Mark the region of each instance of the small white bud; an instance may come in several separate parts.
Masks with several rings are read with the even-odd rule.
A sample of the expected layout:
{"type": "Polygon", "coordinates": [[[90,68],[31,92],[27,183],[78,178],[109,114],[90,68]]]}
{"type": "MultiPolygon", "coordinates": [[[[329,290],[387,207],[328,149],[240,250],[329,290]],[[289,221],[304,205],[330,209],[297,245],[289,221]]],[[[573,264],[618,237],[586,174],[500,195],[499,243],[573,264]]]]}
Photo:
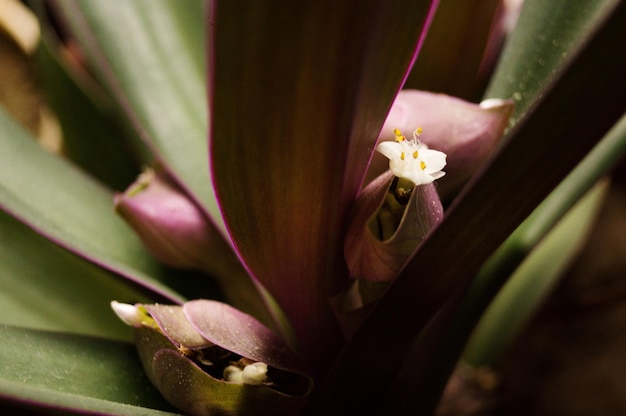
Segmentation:
{"type": "Polygon", "coordinates": [[[257,362],[246,366],[243,370],[243,383],[248,384],[256,385],[261,384],[267,380],[267,373],[268,369],[266,364],[262,362],[257,362]]]}
{"type": "Polygon", "coordinates": [[[235,366],[231,365],[225,368],[223,372],[223,377],[225,381],[232,382],[242,384],[243,384],[243,371],[239,368],[235,366]]]}
{"type": "Polygon", "coordinates": [[[110,305],[112,309],[121,321],[130,326],[136,327],[140,327],[145,318],[144,314],[134,305],[122,303],[115,301],[111,301],[110,305]]]}

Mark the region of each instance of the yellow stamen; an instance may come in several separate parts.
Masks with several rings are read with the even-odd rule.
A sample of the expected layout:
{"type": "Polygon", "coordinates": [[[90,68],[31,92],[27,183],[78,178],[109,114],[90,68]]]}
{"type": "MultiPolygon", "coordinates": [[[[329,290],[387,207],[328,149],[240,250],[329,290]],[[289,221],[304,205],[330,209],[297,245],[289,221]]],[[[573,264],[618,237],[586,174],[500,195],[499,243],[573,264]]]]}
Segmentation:
{"type": "Polygon", "coordinates": [[[403,152],[402,151],[400,156],[401,160],[405,160],[405,153],[403,152]]]}
{"type": "Polygon", "coordinates": [[[421,135],[423,130],[421,127],[419,127],[415,130],[414,134],[417,136],[421,135]]]}
{"type": "Polygon", "coordinates": [[[417,159],[419,154],[417,150],[415,151],[414,151],[412,155],[414,159],[417,159]]]}
{"type": "Polygon", "coordinates": [[[405,140],[405,136],[403,136],[400,130],[396,128],[393,130],[395,137],[395,141],[397,142],[401,142],[405,140]]]}
{"type": "Polygon", "coordinates": [[[424,161],[421,161],[420,163],[420,167],[423,171],[424,169],[425,171],[426,165],[424,161]]]}

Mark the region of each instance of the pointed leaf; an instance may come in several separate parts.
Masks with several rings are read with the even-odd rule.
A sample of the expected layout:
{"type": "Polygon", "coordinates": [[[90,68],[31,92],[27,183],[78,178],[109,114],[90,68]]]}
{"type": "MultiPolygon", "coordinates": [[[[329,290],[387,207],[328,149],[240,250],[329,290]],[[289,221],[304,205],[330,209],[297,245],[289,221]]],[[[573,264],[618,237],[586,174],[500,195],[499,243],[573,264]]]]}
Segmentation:
{"type": "Polygon", "coordinates": [[[0,326],[0,335],[3,340],[0,346],[0,397],[16,408],[38,409],[67,414],[79,414],[160,415],[172,414],[172,408],[163,400],[144,375],[132,346],[128,344],[87,337],[29,330],[4,326],[0,326]]]}
{"type": "Polygon", "coordinates": [[[220,230],[222,226],[220,214],[210,186],[206,139],[207,125],[207,114],[203,36],[203,3],[197,0],[189,1],[182,8],[178,2],[169,0],[150,0],[119,2],[59,0],[52,3],[61,13],[64,21],[81,45],[89,66],[117,100],[129,122],[139,135],[167,167],[172,175],[210,214],[220,230]]]}
{"type": "Polygon", "coordinates": [[[0,151],[3,159],[0,165],[0,209],[9,213],[58,244],[108,269],[124,276],[133,282],[150,290],[156,296],[180,302],[181,297],[155,280],[164,273],[143,247],[140,241],[121,219],[114,214],[112,208],[113,197],[112,193],[65,161],[43,150],[0,109],[0,151]]]}
{"type": "Polygon", "coordinates": [[[555,69],[572,54],[572,46],[579,44],[589,37],[605,17],[607,11],[616,6],[622,0],[600,0],[594,1],[576,0],[568,4],[557,1],[545,2],[526,1],[522,9],[517,26],[507,42],[498,62],[496,69],[485,94],[485,98],[513,98],[516,103],[514,113],[509,125],[513,125],[530,110],[554,76],[555,69]]]}
{"type": "Polygon", "coordinates": [[[356,195],[382,122],[414,56],[414,51],[429,12],[429,2],[393,2],[369,0],[342,2],[327,1],[315,2],[254,1],[220,2],[211,16],[216,28],[211,36],[212,156],[216,188],[228,226],[241,256],[253,273],[275,297],[293,324],[304,356],[319,363],[335,346],[337,333],[327,300],[346,281],[341,256],[341,232],[349,204],[356,195]],[[407,17],[400,26],[396,22],[399,15],[407,17]]]}

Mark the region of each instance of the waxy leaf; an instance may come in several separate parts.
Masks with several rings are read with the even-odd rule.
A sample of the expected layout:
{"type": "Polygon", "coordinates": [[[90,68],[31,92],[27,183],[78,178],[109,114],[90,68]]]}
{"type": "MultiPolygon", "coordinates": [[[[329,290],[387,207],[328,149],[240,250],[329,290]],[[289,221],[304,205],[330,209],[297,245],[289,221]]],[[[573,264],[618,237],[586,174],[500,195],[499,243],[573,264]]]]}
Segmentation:
{"type": "Polygon", "coordinates": [[[299,365],[294,353],[286,343],[256,319],[224,303],[207,300],[194,300],[184,304],[183,309],[187,318],[196,329],[204,338],[221,347],[253,360],[264,362],[274,367],[289,370],[297,369],[299,365]]]}
{"type": "Polygon", "coordinates": [[[129,344],[102,339],[0,326],[0,335],[3,340],[0,350],[0,395],[4,405],[9,404],[12,414],[28,414],[34,410],[60,414],[112,414],[133,416],[137,415],[156,416],[177,414],[160,396],[145,376],[137,359],[133,347],[129,344]]]}
{"type": "Polygon", "coordinates": [[[86,58],[88,66],[114,97],[131,125],[180,185],[209,212],[219,230],[224,231],[216,201],[209,185],[206,133],[207,129],[207,113],[204,50],[203,2],[197,0],[189,1],[182,8],[179,2],[168,0],[145,0],[126,2],[104,2],[96,0],[58,0],[51,3],[59,11],[72,36],[76,37],[86,58]]]}
{"type": "Polygon", "coordinates": [[[357,194],[372,150],[385,116],[414,58],[414,53],[430,11],[430,2],[366,0],[341,2],[329,1],[304,2],[258,1],[219,2],[210,13],[213,31],[210,35],[211,152],[215,185],[226,222],[243,261],[283,308],[297,335],[299,352],[320,371],[336,347],[338,333],[327,299],[347,283],[341,248],[344,222],[350,204],[357,194]],[[406,18],[397,25],[399,15],[406,18]]]}
{"type": "Polygon", "coordinates": [[[0,271],[0,323],[33,328],[62,331],[130,340],[132,334],[110,313],[109,300],[113,298],[136,301],[151,301],[136,290],[131,290],[119,277],[73,254],[49,241],[6,213],[0,211],[0,263],[2,267],[0,271]]]}
{"type": "Polygon", "coordinates": [[[0,109],[0,151],[3,159],[0,165],[0,209],[11,214],[56,243],[108,269],[125,277],[134,283],[147,289],[156,297],[176,302],[182,300],[181,296],[156,280],[165,273],[155,262],[129,227],[111,209],[113,197],[111,192],[64,160],[45,151],[0,109]]]}
{"type": "Polygon", "coordinates": [[[183,346],[190,349],[199,349],[214,345],[203,337],[199,333],[186,317],[182,308],[178,306],[154,304],[145,306],[150,315],[156,322],[164,334],[174,344],[178,347],[183,346]]]}

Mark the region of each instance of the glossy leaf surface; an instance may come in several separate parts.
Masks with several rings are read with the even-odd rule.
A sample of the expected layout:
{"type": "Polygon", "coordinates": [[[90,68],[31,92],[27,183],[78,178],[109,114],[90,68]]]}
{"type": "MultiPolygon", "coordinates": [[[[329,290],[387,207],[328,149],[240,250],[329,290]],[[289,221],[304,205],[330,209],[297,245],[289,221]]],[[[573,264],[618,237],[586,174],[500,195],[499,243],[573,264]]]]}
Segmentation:
{"type": "Polygon", "coordinates": [[[146,0],[127,2],[112,2],[60,0],[53,2],[83,49],[89,66],[118,102],[125,116],[137,133],[153,151],[157,159],[161,160],[183,187],[209,211],[217,226],[221,227],[220,214],[210,186],[206,139],[207,123],[203,11],[203,3],[197,0],[189,1],[181,8],[179,2],[170,0],[146,0]]]}
{"type": "Polygon", "coordinates": [[[56,245],[28,228],[12,217],[0,211],[0,263],[2,267],[0,274],[0,322],[5,324],[118,338],[130,340],[130,331],[120,323],[110,312],[109,303],[111,299],[147,301],[148,299],[136,291],[129,289],[117,276],[98,267],[56,245]]]}
{"type": "Polygon", "coordinates": [[[178,294],[155,280],[163,272],[146,251],[137,237],[112,210],[113,195],[110,191],[65,161],[45,151],[0,109],[0,147],[4,162],[0,164],[0,209],[9,213],[58,244],[110,270],[120,274],[139,285],[147,287],[157,296],[176,301],[182,299],[178,294]]]}
{"type": "Polygon", "coordinates": [[[374,143],[389,107],[414,56],[414,50],[429,12],[429,2],[389,1],[293,2],[268,1],[220,2],[210,17],[214,25],[211,44],[212,146],[211,150],[216,188],[229,229],[245,263],[274,296],[291,321],[300,342],[299,348],[307,360],[322,360],[334,346],[337,333],[327,299],[345,284],[345,269],[341,257],[341,234],[347,210],[359,187],[374,143]],[[401,25],[396,24],[399,14],[408,18],[401,25]]]}
{"type": "Polygon", "coordinates": [[[0,396],[17,408],[33,408],[52,410],[65,414],[108,414],[157,416],[171,414],[163,410],[173,411],[152,386],[144,374],[132,346],[128,344],[93,338],[0,326],[0,333],[3,343],[0,353],[0,364],[3,370],[0,376],[0,396]]]}

